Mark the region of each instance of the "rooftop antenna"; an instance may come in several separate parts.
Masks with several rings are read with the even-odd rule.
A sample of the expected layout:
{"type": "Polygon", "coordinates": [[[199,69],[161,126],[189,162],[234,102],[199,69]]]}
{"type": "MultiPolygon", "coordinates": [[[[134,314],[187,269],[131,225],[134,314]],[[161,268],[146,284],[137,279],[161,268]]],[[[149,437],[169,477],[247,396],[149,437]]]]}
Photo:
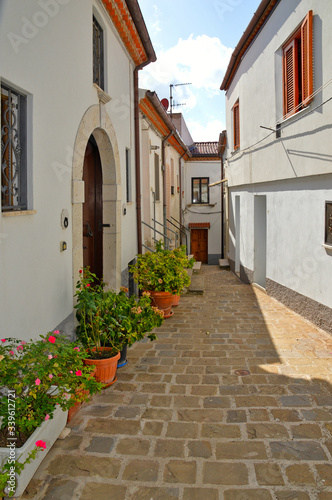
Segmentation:
{"type": "Polygon", "coordinates": [[[181,83],[177,84],[170,84],[170,116],[172,120],[173,112],[173,107],[177,106],[181,106],[187,104],[185,103],[173,104],[173,94],[172,96],[173,87],[181,86],[186,85],[190,85],[193,83],[181,83]]]}

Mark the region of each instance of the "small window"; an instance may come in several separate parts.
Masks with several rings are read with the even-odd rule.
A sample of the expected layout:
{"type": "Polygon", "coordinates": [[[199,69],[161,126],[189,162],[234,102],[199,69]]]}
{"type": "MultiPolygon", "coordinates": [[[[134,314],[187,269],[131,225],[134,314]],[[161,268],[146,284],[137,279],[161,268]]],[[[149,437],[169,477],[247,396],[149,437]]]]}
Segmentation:
{"type": "Polygon", "coordinates": [[[1,205],[3,211],[16,210],[27,210],[27,205],[27,131],[26,96],[19,93],[5,85],[1,85],[1,205]]]}
{"type": "Polygon", "coordinates": [[[131,185],[131,154],[130,150],[126,148],[126,201],[128,202],[132,202],[132,197],[131,190],[132,192],[131,185]]]}
{"type": "Polygon", "coordinates": [[[97,20],[93,16],[93,83],[97,84],[100,88],[104,90],[104,50],[103,31],[97,20]]]}
{"type": "Polygon", "coordinates": [[[283,75],[284,117],[290,116],[308,105],[312,101],[313,87],[313,45],[312,10],[307,15],[298,30],[287,43],[283,48],[283,75]]]}
{"type": "Polygon", "coordinates": [[[326,202],[325,207],[325,244],[330,245],[332,246],[332,202],[326,202]]]}
{"type": "Polygon", "coordinates": [[[159,155],[156,153],[155,153],[154,157],[154,161],[155,179],[155,201],[160,201],[160,177],[159,173],[160,173],[159,159],[159,155]]]}
{"type": "Polygon", "coordinates": [[[192,178],[192,203],[195,204],[205,204],[209,203],[209,178],[192,178]]]}
{"type": "Polygon", "coordinates": [[[240,131],[239,110],[239,100],[237,100],[233,108],[233,134],[234,150],[238,149],[240,146],[240,131]]]}
{"type": "Polygon", "coordinates": [[[174,165],[174,161],[175,160],[171,159],[171,195],[174,195],[175,193],[175,184],[174,186],[175,180],[175,174],[174,165]]]}

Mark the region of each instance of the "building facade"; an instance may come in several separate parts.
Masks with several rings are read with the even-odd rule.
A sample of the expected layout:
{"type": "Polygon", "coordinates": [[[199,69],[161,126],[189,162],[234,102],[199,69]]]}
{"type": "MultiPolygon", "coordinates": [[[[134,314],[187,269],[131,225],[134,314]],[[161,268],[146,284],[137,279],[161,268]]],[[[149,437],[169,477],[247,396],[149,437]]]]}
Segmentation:
{"type": "Polygon", "coordinates": [[[134,125],[138,87],[138,70],[156,58],[138,4],[136,0],[81,0],[77,2],[66,0],[8,0],[1,3],[0,39],[2,48],[0,56],[2,153],[0,236],[0,298],[1,336],[28,339],[55,328],[71,333],[74,327],[73,298],[80,268],[87,265],[113,289],[128,281],[128,263],[134,259],[138,249],[135,170],[138,140],[134,125]]]}
{"type": "Polygon", "coordinates": [[[330,286],[332,271],[332,152],[331,133],[332,111],[332,57],[330,49],[332,22],[332,10],[329,2],[309,0],[263,0],[235,49],[221,86],[226,91],[227,147],[225,154],[226,177],[228,182],[229,228],[228,256],[233,270],[246,282],[256,283],[279,300],[325,329],[332,331],[332,295],[330,286]]]}

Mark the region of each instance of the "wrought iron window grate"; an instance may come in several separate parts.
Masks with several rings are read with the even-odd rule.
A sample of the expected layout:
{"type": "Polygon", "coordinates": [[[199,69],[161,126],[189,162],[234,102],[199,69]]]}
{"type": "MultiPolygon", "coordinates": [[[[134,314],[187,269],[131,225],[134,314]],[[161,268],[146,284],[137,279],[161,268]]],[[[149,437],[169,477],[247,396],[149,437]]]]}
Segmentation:
{"type": "Polygon", "coordinates": [[[1,85],[1,202],[3,211],[12,210],[23,210],[27,208],[26,193],[26,96],[23,95],[4,85],[1,85]]]}
{"type": "Polygon", "coordinates": [[[104,68],[103,31],[101,27],[95,18],[93,18],[93,83],[97,84],[100,88],[104,90],[104,68]]]}

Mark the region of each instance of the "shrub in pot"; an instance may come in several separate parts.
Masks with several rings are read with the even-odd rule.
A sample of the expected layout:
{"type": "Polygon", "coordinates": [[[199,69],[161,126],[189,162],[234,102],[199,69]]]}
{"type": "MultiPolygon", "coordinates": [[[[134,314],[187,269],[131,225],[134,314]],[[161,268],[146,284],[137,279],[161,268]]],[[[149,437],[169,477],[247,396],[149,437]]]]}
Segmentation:
{"type": "MultiPolygon", "coordinates": [[[[97,365],[97,379],[99,379],[97,361],[104,361],[108,358],[116,358],[115,371],[117,362],[120,356],[120,351],[126,346],[130,347],[135,342],[144,338],[146,334],[149,339],[153,340],[157,338],[155,334],[151,332],[152,329],[161,325],[163,320],[162,315],[158,309],[152,305],[148,292],[138,299],[134,296],[128,297],[126,288],[122,287],[118,293],[112,290],[107,290],[104,282],[98,279],[88,268],[80,271],[80,276],[76,288],[77,303],[75,307],[78,324],[76,332],[79,339],[86,349],[87,358],[86,362],[97,365]]],[[[104,383],[109,385],[114,380],[115,372],[112,380],[103,380],[104,383]]]]}
{"type": "Polygon", "coordinates": [[[190,278],[186,269],[194,266],[194,259],[188,259],[186,255],[186,247],[182,245],[179,249],[169,250],[165,249],[160,241],[156,246],[156,252],[146,252],[143,254],[138,254],[136,262],[130,269],[133,274],[134,280],[137,282],[140,289],[150,292],[156,303],[161,296],[166,304],[157,305],[164,311],[165,318],[171,315],[171,308],[173,303],[173,299],[172,295],[177,295],[181,292],[183,288],[190,285],[190,278]]]}
{"type": "MultiPolygon", "coordinates": [[[[85,354],[81,346],[61,336],[57,330],[37,339],[27,342],[14,339],[0,339],[0,462],[8,458],[9,444],[13,446],[17,452],[24,448],[23,464],[33,449],[27,449],[26,443],[31,441],[34,447],[35,440],[32,438],[54,417],[59,423],[61,432],[66,423],[68,409],[75,404],[77,400],[87,400],[87,394],[76,396],[76,388],[82,387],[91,394],[101,389],[101,385],[97,383],[91,375],[91,369],[84,365],[85,354]]],[[[53,433],[51,445],[58,436],[53,433]]],[[[19,461],[13,465],[20,469],[19,461]]]]}

